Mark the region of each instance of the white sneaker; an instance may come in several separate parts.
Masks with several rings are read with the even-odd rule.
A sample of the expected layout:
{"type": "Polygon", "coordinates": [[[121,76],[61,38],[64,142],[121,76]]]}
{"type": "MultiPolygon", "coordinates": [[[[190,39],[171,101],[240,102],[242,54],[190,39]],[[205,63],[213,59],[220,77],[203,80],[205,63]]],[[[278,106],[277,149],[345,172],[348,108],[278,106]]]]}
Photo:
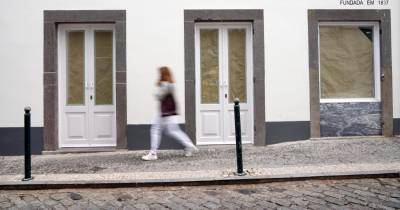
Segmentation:
{"type": "Polygon", "coordinates": [[[193,145],[192,147],[188,147],[184,149],[185,155],[187,157],[189,157],[193,155],[193,153],[198,152],[199,150],[198,148],[193,145]]]}
{"type": "Polygon", "coordinates": [[[142,160],[149,161],[153,160],[157,160],[157,154],[152,153],[148,153],[147,155],[142,156],[142,160]]]}

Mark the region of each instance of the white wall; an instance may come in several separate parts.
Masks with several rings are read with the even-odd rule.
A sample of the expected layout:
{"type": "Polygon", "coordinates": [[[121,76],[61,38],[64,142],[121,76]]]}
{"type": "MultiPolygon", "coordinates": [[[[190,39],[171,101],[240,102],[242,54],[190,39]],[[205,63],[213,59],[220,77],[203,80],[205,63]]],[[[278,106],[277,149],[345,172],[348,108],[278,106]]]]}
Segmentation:
{"type": "MultiPolygon", "coordinates": [[[[400,117],[400,89],[398,81],[400,81],[400,4],[399,0],[389,0],[389,6],[339,6],[339,0],[218,0],[172,0],[168,1],[158,0],[147,0],[139,3],[127,0],[102,1],[78,0],[44,0],[40,1],[2,0],[0,4],[0,24],[1,28],[0,39],[0,62],[1,66],[0,75],[0,127],[23,127],[23,109],[25,105],[32,105],[32,126],[43,126],[43,10],[106,9],[123,9],[127,11],[127,52],[128,124],[148,124],[156,113],[156,102],[153,98],[152,94],[157,77],[156,68],[161,65],[172,66],[177,84],[178,97],[181,113],[184,114],[184,32],[183,9],[263,9],[265,27],[266,115],[266,121],[309,121],[309,104],[308,43],[307,9],[391,9],[392,19],[392,42],[394,117],[400,117]]],[[[184,122],[183,114],[180,122],[184,122]]]]}

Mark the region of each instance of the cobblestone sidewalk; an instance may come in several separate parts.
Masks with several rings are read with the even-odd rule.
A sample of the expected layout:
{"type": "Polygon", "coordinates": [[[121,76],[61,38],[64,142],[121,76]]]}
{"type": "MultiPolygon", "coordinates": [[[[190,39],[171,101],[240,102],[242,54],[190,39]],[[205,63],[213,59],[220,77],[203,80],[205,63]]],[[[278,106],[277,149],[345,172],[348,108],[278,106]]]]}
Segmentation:
{"type": "MultiPolygon", "coordinates": [[[[125,151],[94,153],[45,155],[33,156],[32,170],[32,174],[93,174],[137,172],[193,171],[235,169],[236,165],[235,149],[234,145],[224,145],[222,146],[199,146],[200,151],[192,157],[185,157],[182,150],[167,150],[159,152],[159,160],[147,162],[140,160],[141,155],[145,154],[145,151],[125,151]]],[[[340,165],[353,164],[400,164],[400,138],[380,138],[360,138],[309,140],[292,143],[287,143],[258,147],[247,145],[244,146],[243,150],[244,168],[250,169],[292,167],[340,165]]],[[[23,173],[23,156],[0,156],[0,175],[14,175],[23,173]]]]}

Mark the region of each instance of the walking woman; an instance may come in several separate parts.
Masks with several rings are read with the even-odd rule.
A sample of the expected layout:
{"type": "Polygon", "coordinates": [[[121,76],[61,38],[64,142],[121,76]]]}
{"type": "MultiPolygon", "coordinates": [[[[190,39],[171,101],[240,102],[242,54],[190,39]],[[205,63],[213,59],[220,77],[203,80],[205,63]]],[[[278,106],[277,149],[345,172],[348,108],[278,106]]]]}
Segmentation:
{"type": "Polygon", "coordinates": [[[185,156],[192,156],[193,152],[198,151],[198,150],[189,138],[179,127],[176,120],[176,105],[174,97],[174,82],[169,67],[164,66],[157,69],[159,70],[160,78],[158,82],[157,81],[158,90],[156,94],[156,98],[160,101],[160,114],[155,120],[152,125],[150,132],[151,138],[151,148],[148,154],[142,156],[142,160],[157,160],[157,151],[159,147],[161,140],[161,134],[163,129],[166,129],[166,133],[180,142],[184,147],[185,156]]]}

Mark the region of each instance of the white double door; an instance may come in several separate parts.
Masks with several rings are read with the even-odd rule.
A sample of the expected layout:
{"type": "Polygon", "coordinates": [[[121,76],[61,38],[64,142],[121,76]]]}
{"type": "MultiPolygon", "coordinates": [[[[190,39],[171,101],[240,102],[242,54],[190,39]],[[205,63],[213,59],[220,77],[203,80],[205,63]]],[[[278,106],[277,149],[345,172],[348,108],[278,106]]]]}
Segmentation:
{"type": "Polygon", "coordinates": [[[195,28],[195,49],[196,71],[196,132],[197,144],[201,145],[208,144],[235,144],[234,99],[239,97],[240,103],[240,108],[242,139],[242,143],[253,143],[253,103],[252,54],[252,31],[251,24],[247,23],[198,23],[195,28]]]}
{"type": "Polygon", "coordinates": [[[59,147],[93,147],[116,146],[116,123],[115,90],[115,49],[114,26],[94,24],[86,25],[76,24],[59,25],[58,38],[59,80],[59,147]]]}

